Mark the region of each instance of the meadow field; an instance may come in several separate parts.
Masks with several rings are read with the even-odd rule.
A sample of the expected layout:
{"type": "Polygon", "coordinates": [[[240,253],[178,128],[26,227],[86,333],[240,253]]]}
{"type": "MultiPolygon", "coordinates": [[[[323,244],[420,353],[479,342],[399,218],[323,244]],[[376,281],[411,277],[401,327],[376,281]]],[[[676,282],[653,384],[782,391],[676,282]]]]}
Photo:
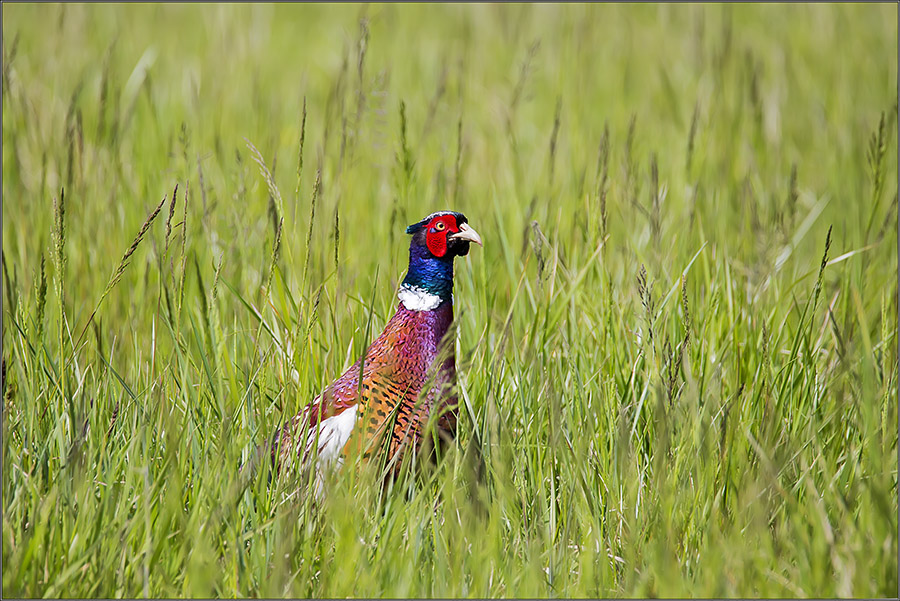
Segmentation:
{"type": "Polygon", "coordinates": [[[898,593],[898,378],[897,5],[41,5],[2,4],[2,593],[4,597],[895,597],[898,593]],[[436,466],[417,466],[384,490],[371,466],[350,462],[332,479],[325,502],[315,503],[303,475],[244,470],[276,430],[355,360],[394,312],[409,250],[405,227],[439,208],[463,211],[485,242],[456,263],[456,349],[461,405],[457,446],[436,466]]]}

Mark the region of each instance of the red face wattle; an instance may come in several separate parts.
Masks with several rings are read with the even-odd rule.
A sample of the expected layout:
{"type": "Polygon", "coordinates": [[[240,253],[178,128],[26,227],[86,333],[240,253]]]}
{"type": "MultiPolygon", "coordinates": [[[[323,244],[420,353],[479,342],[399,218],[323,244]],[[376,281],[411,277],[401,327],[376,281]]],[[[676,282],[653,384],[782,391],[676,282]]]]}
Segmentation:
{"type": "Polygon", "coordinates": [[[447,253],[447,237],[451,234],[460,232],[455,216],[449,214],[437,216],[428,223],[426,227],[426,244],[429,251],[436,257],[441,258],[447,253]]]}

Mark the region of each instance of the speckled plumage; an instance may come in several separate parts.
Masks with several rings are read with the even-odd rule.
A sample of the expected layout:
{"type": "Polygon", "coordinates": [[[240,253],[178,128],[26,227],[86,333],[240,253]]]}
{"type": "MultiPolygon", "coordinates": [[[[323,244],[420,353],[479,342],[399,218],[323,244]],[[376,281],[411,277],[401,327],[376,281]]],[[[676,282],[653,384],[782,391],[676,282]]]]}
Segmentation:
{"type": "MultiPolygon", "coordinates": [[[[468,240],[481,240],[467,225],[465,217],[457,213],[437,213],[406,230],[413,235],[410,247],[410,266],[402,286],[433,295],[435,308],[427,310],[401,302],[381,333],[366,350],[365,357],[354,364],[290,421],[277,436],[272,448],[272,459],[277,462],[279,454],[285,459],[309,454],[319,426],[338,423],[337,417],[355,408],[355,420],[341,420],[341,429],[348,421],[353,431],[344,444],[342,436],[334,439],[343,444],[342,455],[357,453],[366,456],[385,448],[397,467],[404,452],[410,448],[419,449],[430,431],[426,432],[426,425],[431,418],[439,441],[449,441],[455,436],[457,413],[456,378],[452,331],[453,313],[452,299],[453,257],[468,253],[468,240]],[[445,254],[435,257],[427,245],[438,248],[428,236],[437,236],[436,228],[426,228],[434,219],[443,215],[453,216],[441,230],[444,234],[445,254]]],[[[323,447],[320,439],[320,455],[323,447]]]]}
{"type": "Polygon", "coordinates": [[[436,406],[443,413],[436,423],[440,433],[451,436],[455,435],[456,415],[456,397],[451,388],[455,382],[455,365],[451,339],[447,340],[446,358],[441,362],[436,362],[445,336],[453,319],[452,302],[444,302],[434,311],[410,311],[401,304],[378,338],[367,348],[361,382],[359,375],[362,359],[355,363],[285,427],[280,444],[283,453],[302,451],[289,443],[303,428],[302,420],[308,420],[310,432],[319,423],[357,405],[357,436],[345,448],[346,453],[355,442],[357,451],[368,452],[367,443],[386,433],[390,436],[389,453],[391,457],[408,442],[418,447],[423,426],[436,406]]]}

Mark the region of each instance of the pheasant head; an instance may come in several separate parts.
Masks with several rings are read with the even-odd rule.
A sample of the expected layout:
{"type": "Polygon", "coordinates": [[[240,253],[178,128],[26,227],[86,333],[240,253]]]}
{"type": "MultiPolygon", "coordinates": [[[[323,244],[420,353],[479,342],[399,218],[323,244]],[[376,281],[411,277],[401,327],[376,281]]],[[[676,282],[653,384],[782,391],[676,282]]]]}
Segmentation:
{"type": "Polygon", "coordinates": [[[453,273],[453,259],[457,256],[464,256],[468,254],[470,243],[482,244],[481,238],[475,230],[468,225],[467,219],[461,212],[443,211],[432,214],[420,221],[409,226],[406,231],[411,234],[409,268],[398,294],[401,301],[408,310],[417,311],[432,311],[445,302],[452,301],[453,273]]]}

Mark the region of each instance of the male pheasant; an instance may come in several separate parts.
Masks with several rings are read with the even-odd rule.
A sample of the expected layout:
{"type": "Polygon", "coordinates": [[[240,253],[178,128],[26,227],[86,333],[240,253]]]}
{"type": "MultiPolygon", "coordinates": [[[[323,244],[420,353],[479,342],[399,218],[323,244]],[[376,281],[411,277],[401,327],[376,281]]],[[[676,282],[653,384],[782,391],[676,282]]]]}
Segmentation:
{"type": "Polygon", "coordinates": [[[457,212],[445,211],[432,214],[406,229],[411,236],[408,271],[398,291],[400,303],[396,312],[359,360],[294,417],[276,436],[271,451],[274,464],[297,459],[305,462],[318,442],[316,494],[321,495],[323,471],[329,466],[341,466],[345,456],[355,451],[368,457],[376,449],[386,449],[394,471],[408,448],[419,449],[423,441],[430,437],[426,427],[430,420],[440,441],[453,440],[456,428],[457,402],[454,386],[456,378],[452,336],[447,335],[453,320],[453,259],[468,254],[470,243],[482,244],[480,235],[468,225],[465,215],[457,212]]]}

